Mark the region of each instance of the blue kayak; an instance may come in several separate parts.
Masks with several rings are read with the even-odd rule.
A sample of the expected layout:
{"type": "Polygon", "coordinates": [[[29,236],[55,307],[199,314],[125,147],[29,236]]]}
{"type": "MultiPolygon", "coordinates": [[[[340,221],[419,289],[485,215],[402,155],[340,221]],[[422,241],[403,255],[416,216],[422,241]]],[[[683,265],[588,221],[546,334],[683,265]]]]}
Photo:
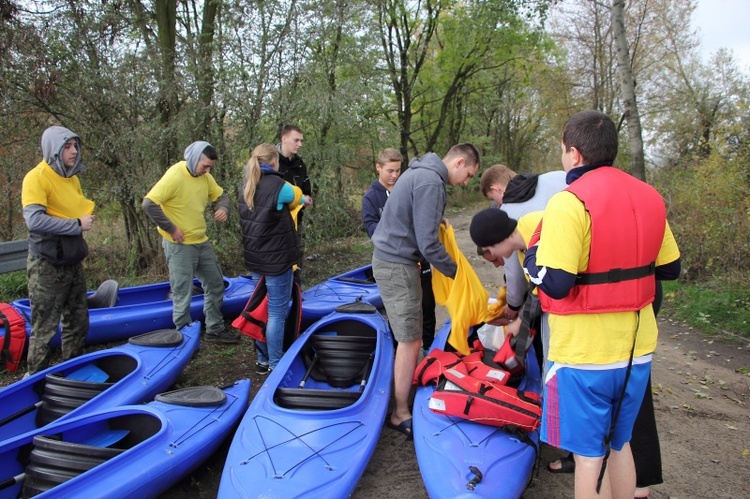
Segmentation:
{"type": "Polygon", "coordinates": [[[157,393],[167,390],[177,379],[200,345],[200,322],[195,322],[181,330],[160,330],[131,338],[127,344],[86,354],[58,364],[0,389],[0,441],[44,426],[58,419],[72,417],[99,409],[120,405],[138,403],[152,399],[157,393]]]}
{"type": "Polygon", "coordinates": [[[194,387],[158,395],[155,401],[145,405],[126,405],[61,420],[43,428],[0,443],[0,460],[3,464],[0,474],[0,499],[22,497],[73,497],[90,499],[109,498],[156,497],[190,473],[217,449],[235,426],[247,407],[250,387],[250,380],[242,380],[222,390],[212,387],[194,387]]]}
{"type": "MultiPolygon", "coordinates": [[[[109,290],[111,300],[96,300],[95,295],[102,291],[90,292],[89,297],[93,297],[97,305],[89,305],[90,326],[87,336],[87,344],[98,344],[124,340],[136,335],[163,328],[173,328],[172,315],[173,304],[170,293],[171,288],[169,282],[153,284],[109,290]]],[[[222,312],[225,317],[232,319],[239,315],[255,287],[255,282],[250,276],[241,276],[233,278],[224,277],[225,293],[222,312]]],[[[203,308],[204,300],[200,284],[196,279],[190,309],[192,321],[204,320],[203,308]]],[[[31,334],[31,311],[29,298],[13,301],[11,305],[26,319],[27,335],[31,334]]],[[[60,346],[60,332],[50,341],[52,346],[60,346]]],[[[4,336],[4,328],[0,326],[0,337],[4,336]]]]}
{"type": "Polygon", "coordinates": [[[238,428],[231,445],[221,479],[218,498],[243,498],[350,497],[374,450],[382,428],[389,401],[393,368],[393,341],[387,322],[370,304],[356,303],[343,306],[308,329],[289,349],[258,392],[238,428]]]}
{"type": "MultiPolygon", "coordinates": [[[[530,480],[536,459],[539,442],[538,431],[513,434],[503,428],[475,423],[460,418],[433,413],[428,406],[434,385],[417,387],[413,410],[414,444],[420,470],[430,498],[520,498],[530,480]]],[[[527,353],[525,375],[520,385],[520,389],[537,393],[541,392],[541,374],[532,346],[527,353]]],[[[431,348],[444,349],[452,323],[448,321],[437,333],[431,348]]]]}
{"type": "Polygon", "coordinates": [[[369,303],[379,309],[383,309],[383,303],[376,283],[372,275],[372,265],[368,265],[331,278],[302,292],[302,320],[303,330],[322,318],[333,312],[338,306],[357,301],[369,303]]]}

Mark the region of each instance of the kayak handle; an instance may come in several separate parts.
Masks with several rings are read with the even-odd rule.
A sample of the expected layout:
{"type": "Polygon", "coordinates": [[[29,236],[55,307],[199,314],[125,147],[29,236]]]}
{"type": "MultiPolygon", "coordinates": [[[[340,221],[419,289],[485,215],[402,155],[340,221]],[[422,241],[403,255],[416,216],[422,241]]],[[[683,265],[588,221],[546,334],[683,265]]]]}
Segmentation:
{"type": "Polygon", "coordinates": [[[474,466],[469,467],[470,472],[476,475],[467,483],[466,488],[469,490],[474,490],[476,485],[482,481],[483,475],[478,468],[474,466]]]}

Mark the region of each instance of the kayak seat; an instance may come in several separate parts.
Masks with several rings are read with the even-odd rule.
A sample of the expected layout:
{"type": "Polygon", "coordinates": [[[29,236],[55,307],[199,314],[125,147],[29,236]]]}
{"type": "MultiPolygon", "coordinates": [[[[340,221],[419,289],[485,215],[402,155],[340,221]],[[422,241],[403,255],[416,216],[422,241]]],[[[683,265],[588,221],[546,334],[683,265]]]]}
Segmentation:
{"type": "Polygon", "coordinates": [[[89,309],[104,308],[114,307],[117,303],[119,287],[119,283],[114,280],[105,280],[92,295],[87,297],[87,304],[89,309]]]}
{"type": "Polygon", "coordinates": [[[278,405],[287,409],[308,410],[332,410],[339,409],[350,406],[358,400],[361,395],[360,391],[327,390],[323,389],[288,388],[278,388],[274,396],[274,402],[278,405]]]}
{"type": "MultiPolygon", "coordinates": [[[[35,436],[33,440],[33,446],[28,458],[22,492],[22,498],[31,497],[51,489],[85,472],[122,453],[124,449],[113,448],[67,442],[44,436],[35,436]]],[[[103,442],[112,444],[121,438],[121,433],[117,433],[114,438],[103,437],[103,442]]]]}
{"type": "Polygon", "coordinates": [[[375,348],[377,339],[373,337],[339,336],[316,334],[310,337],[314,354],[318,356],[317,366],[319,372],[312,371],[311,375],[314,379],[326,382],[333,387],[340,388],[347,388],[359,382],[369,374],[364,371],[371,365],[368,361],[375,348]]]}
{"type": "Polygon", "coordinates": [[[41,396],[42,403],[37,412],[36,419],[37,426],[41,427],[67,414],[95,397],[114,384],[70,379],[52,374],[47,374],[41,396]]]}

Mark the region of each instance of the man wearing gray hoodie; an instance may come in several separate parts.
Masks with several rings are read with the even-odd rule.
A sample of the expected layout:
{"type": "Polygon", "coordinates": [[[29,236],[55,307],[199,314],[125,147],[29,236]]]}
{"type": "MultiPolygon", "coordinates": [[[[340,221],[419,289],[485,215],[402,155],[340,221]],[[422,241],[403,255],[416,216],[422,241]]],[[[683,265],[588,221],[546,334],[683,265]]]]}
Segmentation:
{"type": "Polygon", "coordinates": [[[44,131],[41,142],[44,159],[24,177],[22,189],[23,216],[29,231],[29,243],[27,264],[28,286],[31,309],[32,330],[27,357],[28,373],[32,374],[49,367],[51,351],[49,343],[57,331],[61,318],[63,327],[61,332],[63,359],[66,360],[82,354],[89,325],[89,318],[86,297],[86,282],[82,262],[88,253],[88,247],[83,237],[83,232],[90,230],[95,219],[93,212],[95,204],[84,196],[77,174],[85,170],[81,162],[82,142],[78,135],[61,126],[51,126],[44,131]]]}
{"type": "Polygon", "coordinates": [[[210,173],[217,160],[216,150],[207,142],[197,141],[188,146],[184,153],[185,160],[172,165],[144,198],[142,208],[155,223],[163,239],[162,244],[168,265],[173,298],[173,321],[178,330],[191,322],[190,311],[194,276],[200,280],[204,292],[205,340],[227,343],[237,343],[240,335],[226,331],[221,310],[224,294],[223,277],[214,248],[206,235],[205,209],[208,202],[214,203],[214,220],[224,223],[228,218],[229,202],[226,195],[210,173]]]}
{"type": "Polygon", "coordinates": [[[466,185],[481,167],[478,150],[472,144],[458,144],[451,148],[443,159],[433,153],[414,159],[393,188],[372,238],[374,249],[372,263],[374,276],[384,303],[394,337],[398,342],[394,367],[394,385],[395,409],[386,421],[388,427],[412,437],[411,412],[408,403],[413,373],[416,366],[422,338],[421,288],[419,262],[424,259],[444,275],[454,277],[458,268],[439,240],[439,228],[447,202],[446,184],[454,186],[466,185]]]}

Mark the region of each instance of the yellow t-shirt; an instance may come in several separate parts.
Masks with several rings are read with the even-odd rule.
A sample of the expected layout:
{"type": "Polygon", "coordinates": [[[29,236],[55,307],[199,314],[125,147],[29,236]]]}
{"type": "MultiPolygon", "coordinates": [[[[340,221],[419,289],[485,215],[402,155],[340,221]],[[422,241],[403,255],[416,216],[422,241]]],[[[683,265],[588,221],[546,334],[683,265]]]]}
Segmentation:
{"type": "MultiPolygon", "coordinates": [[[[623,312],[592,314],[549,315],[550,332],[549,361],[568,364],[611,364],[628,360],[633,343],[634,333],[638,331],[637,341],[634,356],[638,357],[652,353],[656,347],[658,330],[652,306],[649,304],[639,312],[623,312]]],[[[570,192],[564,191],[552,197],[546,208],[540,242],[536,255],[537,266],[563,270],[572,274],[579,274],[587,268],[591,241],[591,219],[582,202],[570,192]]],[[[670,227],[667,223],[661,247],[656,262],[657,266],[673,262],[681,256],[670,227]]]]}
{"type": "Polygon", "coordinates": [[[87,214],[93,214],[95,203],[83,195],[79,179],[76,175],[66,178],[59,175],[43,160],[24,177],[22,188],[22,206],[37,205],[45,206],[48,215],[60,218],[75,219],[87,214]]]}
{"type": "MultiPolygon", "coordinates": [[[[196,178],[189,174],[185,161],[181,161],[170,167],[145,197],[161,207],[165,214],[185,235],[184,244],[198,244],[207,240],[206,232],[205,211],[208,201],[214,202],[222,195],[223,191],[209,172],[196,178]]],[[[170,234],[157,227],[160,234],[170,242],[174,242],[170,234]]]]}

